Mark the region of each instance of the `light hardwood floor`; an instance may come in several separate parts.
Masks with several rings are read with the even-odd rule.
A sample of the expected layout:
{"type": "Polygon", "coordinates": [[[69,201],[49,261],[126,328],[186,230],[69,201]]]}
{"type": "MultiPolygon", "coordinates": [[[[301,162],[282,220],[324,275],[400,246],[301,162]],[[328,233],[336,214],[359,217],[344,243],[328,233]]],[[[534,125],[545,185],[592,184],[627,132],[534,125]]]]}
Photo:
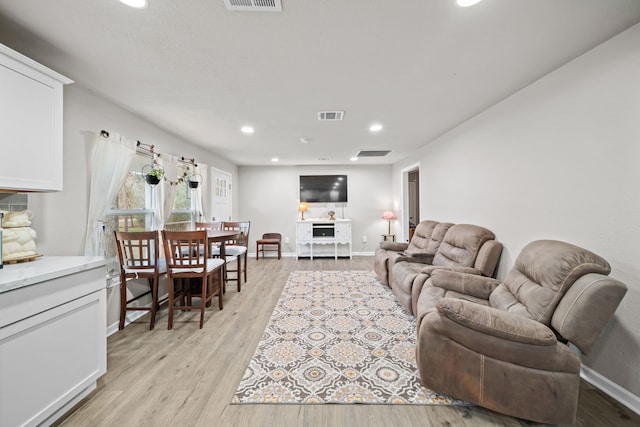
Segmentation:
{"type": "MultiPolygon", "coordinates": [[[[69,426],[308,426],[528,426],[537,424],[502,415],[476,407],[466,408],[414,405],[230,405],[231,399],[246,367],[254,352],[290,272],[296,270],[372,270],[373,257],[355,257],[351,260],[343,259],[297,260],[293,258],[249,260],[248,281],[239,294],[233,284],[228,287],[222,312],[215,303],[206,313],[204,329],[198,329],[199,313],[178,313],[173,330],[168,331],[166,308],[161,311],[154,331],[148,331],[148,317],[144,317],[108,338],[108,372],[98,381],[98,389],[77,405],[58,425],[69,426]]],[[[588,384],[582,382],[577,426],[640,426],[640,417],[588,384]]]]}

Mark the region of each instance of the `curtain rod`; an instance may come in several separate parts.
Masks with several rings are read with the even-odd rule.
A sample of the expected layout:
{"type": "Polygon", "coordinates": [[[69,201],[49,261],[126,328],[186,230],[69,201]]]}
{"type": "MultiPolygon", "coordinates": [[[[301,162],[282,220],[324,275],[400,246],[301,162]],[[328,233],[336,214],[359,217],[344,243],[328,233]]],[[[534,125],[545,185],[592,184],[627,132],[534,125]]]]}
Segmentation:
{"type": "MultiPolygon", "coordinates": [[[[154,145],[145,144],[137,140],[137,147],[161,158],[161,154],[154,152],[154,145]]],[[[195,167],[198,167],[198,164],[195,163],[195,158],[186,158],[183,156],[179,159],[184,163],[189,163],[195,167]]],[[[109,138],[109,132],[105,130],[101,130],[100,135],[104,138],[109,138]]]]}

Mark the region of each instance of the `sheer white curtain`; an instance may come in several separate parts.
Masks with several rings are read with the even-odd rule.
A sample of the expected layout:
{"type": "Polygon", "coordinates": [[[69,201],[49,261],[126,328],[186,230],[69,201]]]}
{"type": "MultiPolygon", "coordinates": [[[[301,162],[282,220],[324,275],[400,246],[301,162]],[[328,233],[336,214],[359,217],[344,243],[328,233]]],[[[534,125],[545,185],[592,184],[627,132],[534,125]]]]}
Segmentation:
{"type": "Polygon", "coordinates": [[[207,173],[208,167],[206,164],[198,164],[195,168],[195,173],[200,175],[201,179],[201,182],[195,194],[196,199],[195,204],[197,221],[206,221],[205,213],[206,209],[202,208],[206,205],[207,196],[206,198],[208,187],[207,185],[208,181],[208,177],[207,173]]]}
{"type": "Polygon", "coordinates": [[[84,254],[90,256],[103,255],[103,219],[116,197],[120,187],[126,178],[135,155],[137,142],[114,133],[110,133],[108,138],[97,134],[92,152],[90,165],[91,171],[90,196],[88,217],[85,241],[84,254]]]}
{"type": "Polygon", "coordinates": [[[162,154],[157,162],[163,167],[165,173],[164,178],[158,186],[157,201],[155,213],[155,226],[157,230],[162,230],[172,212],[175,200],[177,183],[178,163],[178,157],[167,154],[162,154]]]}

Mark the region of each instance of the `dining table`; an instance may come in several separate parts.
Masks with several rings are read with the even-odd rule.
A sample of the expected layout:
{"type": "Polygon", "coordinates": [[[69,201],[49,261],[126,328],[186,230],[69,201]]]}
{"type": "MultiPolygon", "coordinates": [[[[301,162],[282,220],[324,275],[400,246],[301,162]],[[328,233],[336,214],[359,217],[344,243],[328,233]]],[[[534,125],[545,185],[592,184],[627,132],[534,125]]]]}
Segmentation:
{"type": "Polygon", "coordinates": [[[229,230],[207,229],[207,240],[209,244],[209,248],[211,249],[215,243],[220,243],[220,258],[226,260],[225,242],[230,240],[234,240],[238,238],[240,234],[240,230],[229,230]]]}

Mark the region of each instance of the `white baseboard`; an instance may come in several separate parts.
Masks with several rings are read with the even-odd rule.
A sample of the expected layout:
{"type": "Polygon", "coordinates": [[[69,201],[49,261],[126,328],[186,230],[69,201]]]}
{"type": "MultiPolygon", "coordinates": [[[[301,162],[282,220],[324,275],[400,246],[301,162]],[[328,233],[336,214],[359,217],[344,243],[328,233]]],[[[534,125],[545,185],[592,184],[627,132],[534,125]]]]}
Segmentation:
{"type": "MultiPolygon", "coordinates": [[[[375,252],[352,252],[352,256],[374,256],[375,252]]],[[[282,252],[281,255],[283,257],[297,257],[297,253],[293,252],[282,252]]],[[[265,257],[268,258],[277,258],[277,254],[270,254],[265,257]]],[[[255,261],[255,253],[251,254],[252,253],[249,253],[249,257],[254,259],[255,261]]],[[[260,259],[264,258],[261,254],[260,259]]]]}
{"type": "Polygon", "coordinates": [[[640,415],[640,397],[635,395],[617,384],[588,367],[584,365],[581,365],[581,378],[622,404],[631,410],[640,415]]]}
{"type": "MultiPolygon", "coordinates": [[[[125,327],[130,323],[140,318],[149,312],[143,311],[133,311],[129,313],[128,312],[125,321],[125,327]]],[[[107,336],[111,335],[119,330],[119,320],[112,324],[107,327],[107,336]]]]}

